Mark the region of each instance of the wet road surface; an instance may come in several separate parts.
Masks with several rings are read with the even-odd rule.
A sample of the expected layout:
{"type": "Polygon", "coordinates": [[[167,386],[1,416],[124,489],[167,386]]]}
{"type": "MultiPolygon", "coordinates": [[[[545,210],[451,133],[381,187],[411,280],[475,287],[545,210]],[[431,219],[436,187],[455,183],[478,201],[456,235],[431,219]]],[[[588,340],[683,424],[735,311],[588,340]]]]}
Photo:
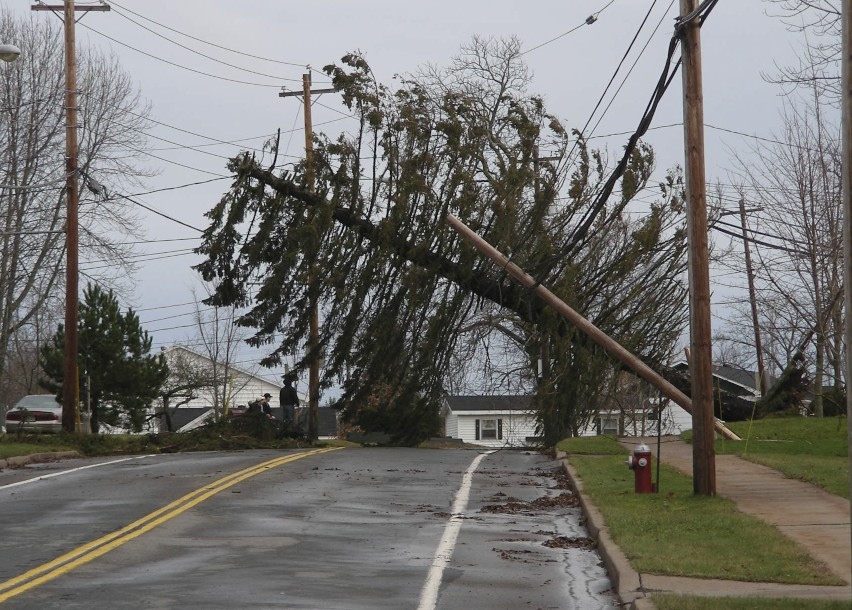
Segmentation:
{"type": "Polygon", "coordinates": [[[361,448],[317,453],[264,451],[146,456],[123,460],[71,460],[0,472],[0,600],[4,608],[147,608],[452,609],[596,609],[616,606],[606,575],[579,522],[580,512],[561,478],[558,462],[538,453],[522,451],[481,452],[458,449],[361,448]],[[48,562],[66,556],[54,566],[48,562]]]}

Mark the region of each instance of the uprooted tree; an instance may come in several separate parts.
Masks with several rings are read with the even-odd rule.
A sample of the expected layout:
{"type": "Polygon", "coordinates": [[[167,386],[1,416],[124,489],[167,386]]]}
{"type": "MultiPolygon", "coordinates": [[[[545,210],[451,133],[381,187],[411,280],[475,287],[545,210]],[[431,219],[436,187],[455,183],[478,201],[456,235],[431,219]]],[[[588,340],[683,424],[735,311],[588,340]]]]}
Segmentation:
{"type": "MultiPolygon", "coordinates": [[[[231,189],[209,213],[210,223],[198,252],[207,258],[197,269],[218,287],[207,303],[246,307],[237,323],[254,330],[248,344],[271,347],[263,365],[276,365],[302,345],[309,333],[311,301],[319,303],[322,316],[317,351],[324,356],[323,384],[346,378],[340,405],[349,421],[358,424],[362,405],[398,405],[400,417],[382,417],[377,426],[400,442],[416,442],[436,431],[438,409],[454,354],[465,343],[464,330],[485,325],[496,309],[512,321],[515,350],[525,357],[530,391],[536,386],[541,429],[546,444],[577,433],[596,411],[611,387],[618,367],[602,350],[466,244],[443,222],[448,213],[455,215],[613,338],[654,366],[665,361],[685,324],[685,243],[680,180],[674,171],[653,197],[635,201],[648,187],[654,160],[652,150],[644,144],[626,151],[624,172],[613,193],[599,194],[608,170],[606,157],[570,134],[537,97],[526,92],[530,77],[521,61],[518,41],[474,40],[446,70],[431,69],[404,80],[395,91],[376,83],[366,62],[357,54],[326,68],[343,100],[359,119],[359,128],[335,138],[315,136],[314,163],[316,191],[307,188],[304,163],[289,171],[276,171],[249,155],[237,156],[228,166],[237,175],[231,189]],[[536,381],[536,368],[543,353],[549,364],[536,381]]],[[[297,366],[303,369],[318,354],[307,352],[297,366]]]]}

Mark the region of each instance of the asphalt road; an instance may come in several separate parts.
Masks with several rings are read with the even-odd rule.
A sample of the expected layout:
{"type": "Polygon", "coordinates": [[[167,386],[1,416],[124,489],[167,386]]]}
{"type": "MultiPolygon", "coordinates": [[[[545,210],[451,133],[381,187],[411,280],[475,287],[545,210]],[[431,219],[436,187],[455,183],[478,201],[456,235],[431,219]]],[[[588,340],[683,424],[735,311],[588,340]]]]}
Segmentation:
{"type": "Polygon", "coordinates": [[[303,609],[567,609],[590,610],[615,607],[609,581],[579,522],[580,512],[562,485],[557,462],[534,452],[367,448],[324,451],[199,453],[66,461],[0,471],[0,604],[5,609],[124,609],[298,608],[303,609]]]}

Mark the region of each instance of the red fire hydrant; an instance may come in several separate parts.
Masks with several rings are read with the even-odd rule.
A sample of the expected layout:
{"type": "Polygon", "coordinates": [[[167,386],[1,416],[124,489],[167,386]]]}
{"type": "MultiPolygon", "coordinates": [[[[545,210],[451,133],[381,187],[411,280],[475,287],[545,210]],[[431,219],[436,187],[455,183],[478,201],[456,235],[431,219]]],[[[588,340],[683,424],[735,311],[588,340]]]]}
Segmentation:
{"type": "Polygon", "coordinates": [[[652,482],[651,469],[652,455],[651,450],[643,444],[634,449],[632,455],[628,458],[627,463],[628,467],[634,471],[635,481],[635,493],[653,493],[656,491],[655,486],[652,482]]]}

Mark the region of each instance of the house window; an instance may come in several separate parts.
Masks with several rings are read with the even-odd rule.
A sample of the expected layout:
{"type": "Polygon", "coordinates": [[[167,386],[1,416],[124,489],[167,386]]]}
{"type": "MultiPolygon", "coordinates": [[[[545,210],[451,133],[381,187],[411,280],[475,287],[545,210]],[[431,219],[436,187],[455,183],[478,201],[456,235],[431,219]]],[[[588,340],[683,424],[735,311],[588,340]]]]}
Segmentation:
{"type": "Polygon", "coordinates": [[[619,432],[619,422],[617,417],[600,417],[600,425],[599,429],[601,434],[605,435],[618,436],[619,432]]]}
{"type": "Polygon", "coordinates": [[[497,439],[497,419],[491,419],[489,420],[482,420],[481,425],[482,439],[497,439]]]}
{"type": "Polygon", "coordinates": [[[502,429],[503,419],[475,419],[475,436],[476,440],[502,440],[503,436],[503,431],[502,429]]]}

